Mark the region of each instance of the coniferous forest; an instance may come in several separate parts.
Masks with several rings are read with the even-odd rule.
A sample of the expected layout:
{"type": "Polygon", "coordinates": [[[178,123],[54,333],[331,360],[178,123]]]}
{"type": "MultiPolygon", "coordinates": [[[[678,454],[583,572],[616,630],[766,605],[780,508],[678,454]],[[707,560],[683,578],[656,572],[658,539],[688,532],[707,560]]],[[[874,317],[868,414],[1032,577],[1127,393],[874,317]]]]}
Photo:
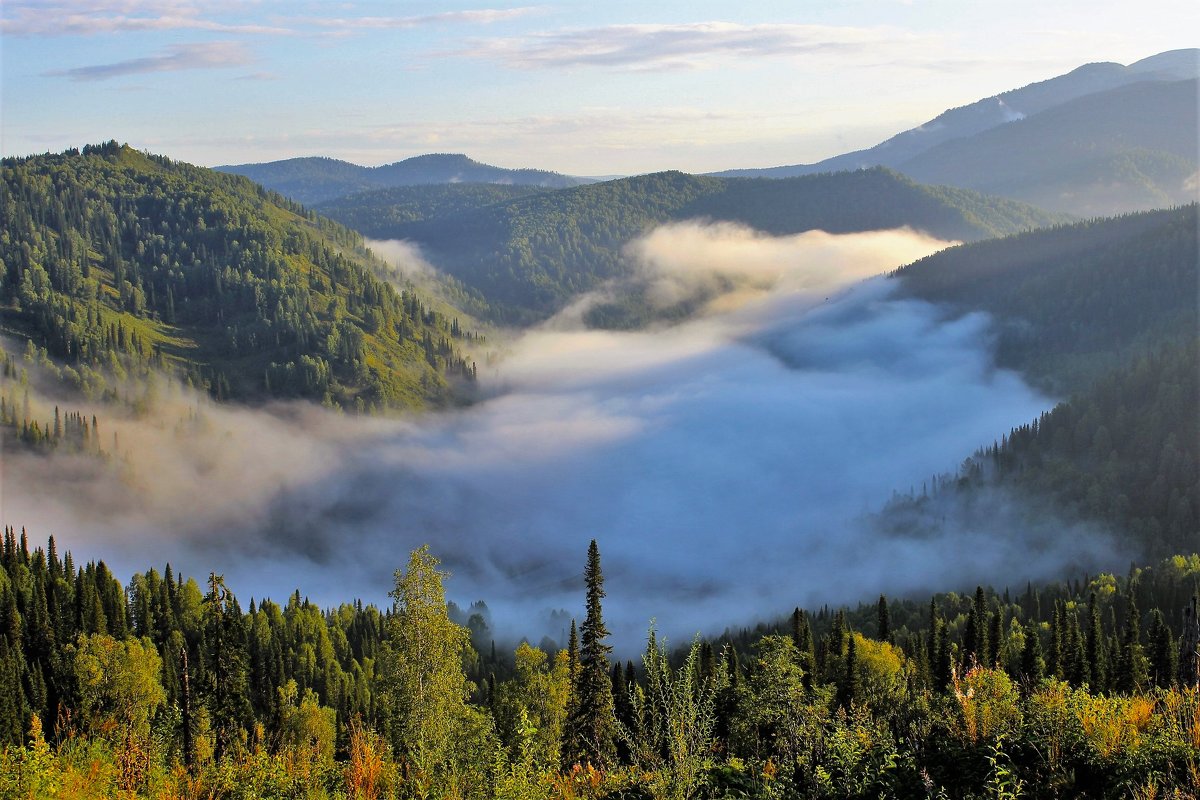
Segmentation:
{"type": "Polygon", "coordinates": [[[247,400],[298,397],[348,409],[412,407],[451,402],[450,381],[474,379],[474,367],[461,350],[472,335],[410,287],[396,291],[384,277],[386,267],[363,248],[362,237],[244,179],[147,155],[112,141],[63,154],[4,160],[1,304],[5,307],[4,333],[23,337],[68,363],[76,387],[104,394],[103,372],[144,375],[151,369],[165,370],[216,397],[247,400]]]}
{"type": "Polygon", "coordinates": [[[1197,687],[1200,585],[1200,555],[1176,556],[1120,576],[1105,573],[1059,584],[934,594],[927,602],[886,598],[854,608],[798,609],[774,622],[683,645],[659,639],[651,625],[640,660],[615,659],[603,615],[604,581],[599,549],[593,540],[580,586],[583,602],[565,649],[549,652],[522,641],[514,650],[499,649],[477,607],[465,612],[446,600],[437,558],[424,547],[397,574],[390,608],[354,602],[323,610],[296,592],[282,605],[266,598],[243,605],[221,576],[186,577],[166,565],[120,580],[101,562],[78,563],[52,538],[41,546],[11,528],[5,530],[0,575],[0,673],[9,689],[0,701],[0,792],[11,797],[733,797],[908,797],[1190,796],[1200,778],[1200,691],[1197,687]]]}

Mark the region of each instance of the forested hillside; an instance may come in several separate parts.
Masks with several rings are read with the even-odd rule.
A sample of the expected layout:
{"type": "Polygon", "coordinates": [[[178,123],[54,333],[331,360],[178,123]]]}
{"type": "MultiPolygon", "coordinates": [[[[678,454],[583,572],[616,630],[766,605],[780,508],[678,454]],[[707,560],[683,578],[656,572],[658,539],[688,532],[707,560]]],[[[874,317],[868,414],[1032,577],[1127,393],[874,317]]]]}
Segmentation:
{"type": "Polygon", "coordinates": [[[294,593],[283,606],[266,599],[243,606],[218,574],[199,584],[166,568],[133,575],[126,587],[100,562],[78,564],[52,540],[42,549],[8,527],[0,557],[0,794],[13,797],[201,796],[215,798],[791,798],[1122,796],[1130,791],[1183,798],[1200,787],[1200,691],[1197,687],[1200,555],[1178,556],[1121,577],[1105,574],[1042,587],[938,593],[927,601],[879,599],[854,609],[795,610],[789,619],[671,650],[651,629],[640,664],[615,662],[603,615],[604,581],[598,547],[592,542],[583,580],[586,604],[564,647],[551,653],[523,642],[502,656],[479,613],[469,619],[447,602],[437,559],[423,547],[398,571],[390,610],[354,601],[323,611],[294,593]]]}
{"type": "Polygon", "coordinates": [[[397,224],[372,226],[372,235],[388,238],[407,238],[419,243],[435,265],[484,294],[501,318],[511,322],[536,320],[562,307],[569,299],[608,280],[630,274],[632,267],[622,253],[625,244],[665,222],[694,218],[735,221],[772,234],[789,234],[817,228],[831,232],[848,232],[908,226],[945,238],[975,240],[1062,221],[1066,218],[965,190],[921,186],[891,171],[876,169],[853,173],[811,176],[781,181],[709,178],[666,172],[493,202],[492,195],[468,186],[420,196],[421,203],[444,203],[445,214],[412,209],[413,195],[406,195],[397,202],[382,194],[365,194],[326,209],[334,218],[347,224],[397,217],[397,224]]]}
{"type": "Polygon", "coordinates": [[[320,213],[370,237],[380,239],[410,239],[421,230],[421,223],[473,211],[482,207],[551,190],[536,186],[452,183],[397,187],[360,192],[318,203],[313,207],[320,213]]]}
{"type": "Polygon", "coordinates": [[[1200,253],[1197,242],[1198,214],[1196,203],[1180,208],[1077,223],[948,249],[897,270],[904,292],[963,311],[982,309],[998,319],[997,357],[1001,365],[1023,370],[1054,392],[1067,394],[1160,342],[1194,337],[1200,323],[1196,301],[1200,286],[1200,253]]]}
{"type": "Polygon", "coordinates": [[[940,524],[946,504],[994,486],[1013,487],[1024,496],[1045,501],[1065,517],[1095,521],[1119,535],[1124,545],[1148,557],[1159,557],[1200,541],[1200,358],[1197,347],[1200,264],[1197,205],[1083,223],[954,248],[923,259],[898,271],[906,292],[962,310],[984,310],[997,317],[999,363],[1021,370],[1066,400],[1056,408],[983,448],[957,480],[940,482],[933,495],[899,500],[885,514],[892,526],[914,528],[940,524]]]}
{"type": "Polygon", "coordinates": [[[3,160],[0,299],[4,312],[3,333],[31,341],[68,365],[82,386],[89,371],[134,372],[163,368],[220,398],[302,397],[346,408],[414,407],[451,401],[453,381],[473,379],[474,367],[461,348],[468,338],[454,317],[434,309],[411,289],[397,290],[381,277],[386,267],[364,249],[361,237],[243,179],[152,156],[112,143],[64,153],[3,160]]]}

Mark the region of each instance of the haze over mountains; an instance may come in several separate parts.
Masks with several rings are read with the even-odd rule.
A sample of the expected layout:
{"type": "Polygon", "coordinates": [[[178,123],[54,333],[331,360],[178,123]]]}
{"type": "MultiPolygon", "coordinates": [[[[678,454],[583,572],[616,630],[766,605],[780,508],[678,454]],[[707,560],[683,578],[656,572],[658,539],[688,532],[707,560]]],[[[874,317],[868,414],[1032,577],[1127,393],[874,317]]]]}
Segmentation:
{"type": "MultiPolygon", "coordinates": [[[[715,177],[783,178],[884,166],[923,182],[972,189],[1083,217],[1113,214],[1189,202],[1196,197],[1199,164],[1196,79],[1200,77],[1200,49],[1183,49],[1158,54],[1126,66],[1109,62],[1086,64],[1066,74],[948,110],[916,128],[904,131],[873,147],[806,164],[763,168],[730,169],[710,174],[715,177]]],[[[427,155],[371,169],[328,158],[310,158],[217,168],[246,176],[305,204],[326,202],[355,193],[396,186],[472,182],[562,188],[592,181],[533,169],[509,170],[477,163],[462,155],[427,155]]]]}
{"type": "Polygon", "coordinates": [[[1086,64],[1069,73],[947,111],[920,126],[901,133],[873,147],[810,164],[724,171],[715,175],[777,178],[886,165],[921,181],[971,188],[1082,216],[1116,213],[1191,201],[1196,196],[1197,142],[1196,78],[1200,75],[1200,50],[1188,49],[1162,53],[1125,66],[1113,63],[1086,64]]]}
{"type": "Polygon", "coordinates": [[[215,170],[242,175],[301,203],[312,204],[366,190],[403,186],[450,183],[487,183],[558,188],[580,185],[588,180],[537,169],[508,169],[480,163],[460,154],[428,154],[377,167],[363,167],[336,159],[321,157],[297,158],[267,163],[219,166],[215,170]]]}
{"type": "MultiPolygon", "coordinates": [[[[508,189],[504,194],[469,186],[439,188],[423,187],[356,195],[320,205],[321,212],[348,225],[353,219],[367,235],[379,239],[404,239],[419,245],[430,262],[486,297],[496,320],[521,323],[543,318],[606,281],[633,277],[637,265],[623,251],[629,243],[661,224],[691,219],[730,221],[776,237],[816,229],[837,233],[908,227],[945,239],[974,240],[1063,221],[1067,218],[1018,203],[954,188],[922,186],[892,171],[877,169],[779,180],[722,179],[670,172],[627,178],[557,191],[528,193],[508,189]],[[423,214],[409,211],[416,197],[433,204],[423,214]]],[[[622,328],[638,321],[621,312],[612,319],[622,328]]]]}

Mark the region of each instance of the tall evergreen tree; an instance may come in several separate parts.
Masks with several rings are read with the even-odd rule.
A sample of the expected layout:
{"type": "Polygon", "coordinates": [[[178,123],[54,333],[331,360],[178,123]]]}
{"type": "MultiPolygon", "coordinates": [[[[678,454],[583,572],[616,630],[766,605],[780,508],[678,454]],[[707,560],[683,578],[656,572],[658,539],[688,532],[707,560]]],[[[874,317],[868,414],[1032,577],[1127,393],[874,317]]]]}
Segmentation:
{"type": "Polygon", "coordinates": [[[601,601],[605,595],[597,541],[592,540],[589,546],[587,566],[585,572],[587,615],[580,629],[580,643],[579,668],[574,687],[576,702],[572,717],[568,722],[567,751],[568,761],[589,762],[600,769],[610,766],[616,761],[616,724],[608,655],[612,649],[605,641],[609,633],[603,621],[601,601]]]}
{"type": "Polygon", "coordinates": [[[1045,672],[1045,663],[1043,657],[1040,636],[1036,622],[1031,620],[1025,625],[1024,636],[1024,643],[1021,655],[1020,667],[1022,680],[1032,686],[1036,685],[1042,678],[1045,672]]]}
{"type": "Polygon", "coordinates": [[[1149,679],[1154,685],[1163,688],[1169,688],[1175,681],[1177,670],[1177,658],[1176,643],[1171,630],[1160,610],[1155,608],[1152,613],[1148,639],[1149,679]]]}
{"type": "Polygon", "coordinates": [[[1148,679],[1148,664],[1140,639],[1140,623],[1138,609],[1131,594],[1129,601],[1126,624],[1122,637],[1119,658],[1113,687],[1116,691],[1132,695],[1146,686],[1148,679]]]}
{"type": "Polygon", "coordinates": [[[244,619],[236,599],[225,585],[223,577],[210,572],[208,593],[204,599],[203,614],[206,691],[211,719],[216,736],[216,752],[218,756],[239,749],[253,718],[249,689],[249,671],[247,638],[244,619]]]}
{"type": "Polygon", "coordinates": [[[890,642],[891,632],[890,613],[887,599],[885,595],[881,594],[877,604],[877,639],[882,642],[890,642]]]}
{"type": "Polygon", "coordinates": [[[1091,688],[1096,691],[1106,691],[1108,687],[1109,668],[1107,658],[1107,652],[1101,616],[1095,592],[1091,592],[1089,603],[1089,619],[1085,655],[1091,671],[1091,688]]]}

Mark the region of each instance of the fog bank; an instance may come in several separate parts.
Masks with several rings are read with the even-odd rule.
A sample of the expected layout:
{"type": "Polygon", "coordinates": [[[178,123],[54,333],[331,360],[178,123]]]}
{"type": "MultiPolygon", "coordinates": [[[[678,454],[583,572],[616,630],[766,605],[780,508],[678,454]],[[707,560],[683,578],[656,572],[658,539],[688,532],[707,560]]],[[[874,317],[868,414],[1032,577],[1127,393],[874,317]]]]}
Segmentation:
{"type": "Polygon", "coordinates": [[[285,596],[296,588],[325,604],[358,597],[381,604],[409,550],[427,542],[452,573],[447,593],[464,604],[484,598],[502,629],[534,638],[562,634],[543,623],[550,608],[583,614],[582,573],[588,540],[598,539],[607,583],[606,616],[622,647],[637,647],[650,617],[673,638],[786,612],[796,605],[854,602],[875,596],[1055,577],[1067,565],[1117,567],[1123,558],[1098,534],[990,493],[986,513],[950,514],[940,530],[918,536],[883,534],[872,517],[892,495],[957,466],[971,451],[1053,405],[1011,372],[996,369],[990,355],[988,318],[979,314],[950,318],[936,306],[896,296],[892,279],[860,277],[886,271],[944,244],[908,231],[770,238],[731,227],[688,225],[657,230],[630,248],[650,274],[680,283],[722,272],[754,276],[758,295],[665,330],[629,333],[563,329],[563,320],[520,337],[499,365],[480,372],[490,398],[468,409],[396,421],[353,419],[294,404],[256,412],[180,397],[202,411],[202,426],[124,424],[120,437],[133,477],[98,462],[5,453],[2,517],[7,524],[28,525],[35,541],[53,532],[80,557],[102,556],[123,575],[168,561],[192,574],[221,571],[240,597],[285,596]]]}

